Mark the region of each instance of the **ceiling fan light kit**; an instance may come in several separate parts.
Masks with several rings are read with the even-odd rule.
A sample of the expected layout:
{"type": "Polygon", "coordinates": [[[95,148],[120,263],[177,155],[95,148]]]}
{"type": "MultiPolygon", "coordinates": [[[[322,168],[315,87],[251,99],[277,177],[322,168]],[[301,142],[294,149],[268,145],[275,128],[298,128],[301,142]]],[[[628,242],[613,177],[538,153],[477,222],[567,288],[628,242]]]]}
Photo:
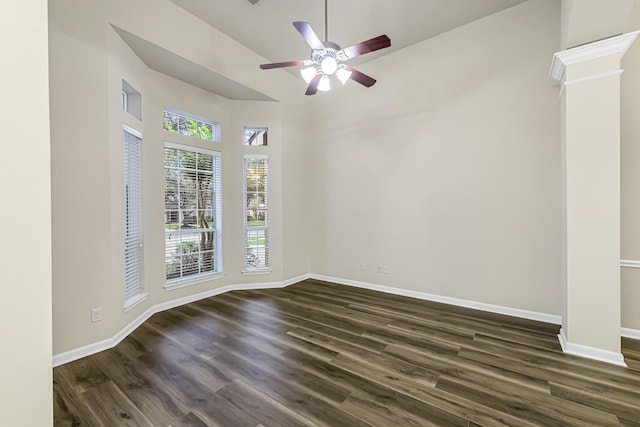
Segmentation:
{"type": "MultiPolygon", "coordinates": [[[[355,81],[366,87],[372,86],[377,80],[343,63],[349,59],[391,46],[390,38],[386,35],[382,35],[343,49],[336,43],[327,40],[321,41],[311,27],[309,23],[301,21],[294,21],[294,26],[312,49],[310,60],[302,60],[290,61],[259,65],[262,70],[295,66],[306,66],[300,72],[303,78],[308,85],[305,95],[314,95],[319,91],[329,91],[331,87],[329,76],[335,75],[343,85],[350,79],[355,81]]],[[[328,23],[327,18],[327,0],[325,0],[325,38],[327,38],[328,23]]]]}

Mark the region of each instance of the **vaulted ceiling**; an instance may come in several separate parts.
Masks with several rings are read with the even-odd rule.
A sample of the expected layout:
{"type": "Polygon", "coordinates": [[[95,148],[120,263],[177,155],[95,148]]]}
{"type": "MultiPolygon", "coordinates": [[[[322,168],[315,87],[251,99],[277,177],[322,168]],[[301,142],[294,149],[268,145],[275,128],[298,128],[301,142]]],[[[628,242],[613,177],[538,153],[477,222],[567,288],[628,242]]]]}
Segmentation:
{"type": "MultiPolygon", "coordinates": [[[[328,39],[344,48],[383,34],[389,35],[392,47],[355,58],[350,61],[350,65],[357,65],[425,40],[521,3],[525,0],[328,0],[328,39]]],[[[321,40],[325,40],[325,0],[169,0],[173,3],[264,58],[266,63],[310,58],[310,48],[292,25],[292,21],[306,21],[310,23],[321,40]]],[[[150,68],[230,99],[245,100],[273,100],[272,98],[214,70],[204,67],[123,29],[113,26],[119,35],[150,68]]],[[[298,73],[298,67],[285,69],[293,73],[298,73]]]]}
{"type": "MultiPolygon", "coordinates": [[[[361,63],[430,38],[442,33],[526,1],[523,0],[328,0],[328,39],[339,44],[344,48],[382,34],[387,34],[392,40],[391,48],[364,56],[351,62],[353,64],[361,63]]],[[[325,40],[325,2],[321,0],[260,0],[255,4],[256,0],[170,0],[176,4],[272,62],[309,58],[310,49],[291,24],[295,20],[306,21],[311,24],[320,39],[325,40]]]]}

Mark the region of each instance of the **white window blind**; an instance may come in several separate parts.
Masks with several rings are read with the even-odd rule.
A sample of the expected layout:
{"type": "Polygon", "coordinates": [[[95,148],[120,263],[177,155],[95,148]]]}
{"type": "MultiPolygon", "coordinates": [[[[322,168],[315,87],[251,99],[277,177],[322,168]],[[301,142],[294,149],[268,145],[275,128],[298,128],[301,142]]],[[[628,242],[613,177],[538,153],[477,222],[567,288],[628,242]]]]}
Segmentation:
{"type": "Polygon", "coordinates": [[[125,235],[125,305],[138,298],[143,291],[143,262],[142,235],[141,166],[141,138],[131,132],[124,130],[124,181],[125,187],[124,191],[125,235]]]}
{"type": "Polygon", "coordinates": [[[164,153],[165,183],[165,258],[167,287],[179,286],[178,282],[222,272],[222,247],[221,243],[222,223],[222,178],[221,155],[217,152],[174,144],[166,142],[164,153]]]}
{"type": "Polygon", "coordinates": [[[244,270],[248,272],[254,271],[269,270],[270,266],[269,253],[269,218],[268,195],[268,157],[263,155],[245,155],[244,160],[244,253],[244,270]]]}

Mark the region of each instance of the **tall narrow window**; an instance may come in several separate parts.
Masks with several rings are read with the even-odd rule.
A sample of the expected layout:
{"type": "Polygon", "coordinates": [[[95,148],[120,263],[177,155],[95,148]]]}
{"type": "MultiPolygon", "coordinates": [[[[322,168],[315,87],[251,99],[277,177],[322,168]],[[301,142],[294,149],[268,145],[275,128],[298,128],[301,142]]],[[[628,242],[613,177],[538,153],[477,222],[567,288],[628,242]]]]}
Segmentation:
{"type": "Polygon", "coordinates": [[[141,135],[129,128],[124,129],[124,187],[125,247],[125,310],[144,298],[143,275],[142,220],[141,179],[141,135]]]}
{"type": "Polygon", "coordinates": [[[244,199],[245,203],[244,214],[244,272],[258,272],[269,271],[270,264],[269,259],[269,228],[268,221],[269,217],[268,198],[268,157],[263,155],[244,155],[244,199]]]}
{"type": "Polygon", "coordinates": [[[222,186],[221,155],[217,152],[174,144],[166,142],[164,153],[165,185],[165,256],[167,288],[171,289],[207,279],[222,272],[222,254],[221,237],[222,227],[221,190],[222,186]]]}

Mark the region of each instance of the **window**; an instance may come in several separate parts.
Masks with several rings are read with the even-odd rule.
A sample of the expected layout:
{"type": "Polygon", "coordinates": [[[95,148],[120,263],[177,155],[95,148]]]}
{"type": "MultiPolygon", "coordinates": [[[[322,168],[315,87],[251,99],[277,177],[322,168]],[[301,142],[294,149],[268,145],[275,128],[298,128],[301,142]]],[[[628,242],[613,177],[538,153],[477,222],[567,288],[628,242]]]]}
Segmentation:
{"type": "Polygon", "coordinates": [[[142,120],[142,107],[141,94],[134,88],[128,83],[124,80],[122,80],[122,109],[138,119],[138,120],[142,120]]]}
{"type": "Polygon", "coordinates": [[[165,253],[167,289],[178,287],[205,279],[210,279],[213,274],[222,273],[221,232],[222,228],[221,189],[221,154],[212,151],[166,143],[164,153],[165,183],[165,253]]]}
{"type": "Polygon", "coordinates": [[[219,125],[202,118],[175,110],[165,108],[163,115],[163,128],[168,131],[194,137],[201,139],[215,141],[220,140],[220,132],[219,125]]]}
{"type": "Polygon", "coordinates": [[[260,155],[245,155],[244,162],[244,199],[245,203],[244,214],[244,272],[258,272],[269,271],[269,260],[268,195],[268,157],[260,155]]]}
{"type": "Polygon", "coordinates": [[[267,142],[268,127],[244,127],[244,145],[251,146],[264,146],[268,145],[267,142]]]}
{"type": "Polygon", "coordinates": [[[125,128],[124,133],[124,200],[125,234],[124,238],[125,244],[125,309],[130,308],[145,297],[143,293],[143,269],[142,224],[141,175],[141,135],[129,128],[125,128]]]}

